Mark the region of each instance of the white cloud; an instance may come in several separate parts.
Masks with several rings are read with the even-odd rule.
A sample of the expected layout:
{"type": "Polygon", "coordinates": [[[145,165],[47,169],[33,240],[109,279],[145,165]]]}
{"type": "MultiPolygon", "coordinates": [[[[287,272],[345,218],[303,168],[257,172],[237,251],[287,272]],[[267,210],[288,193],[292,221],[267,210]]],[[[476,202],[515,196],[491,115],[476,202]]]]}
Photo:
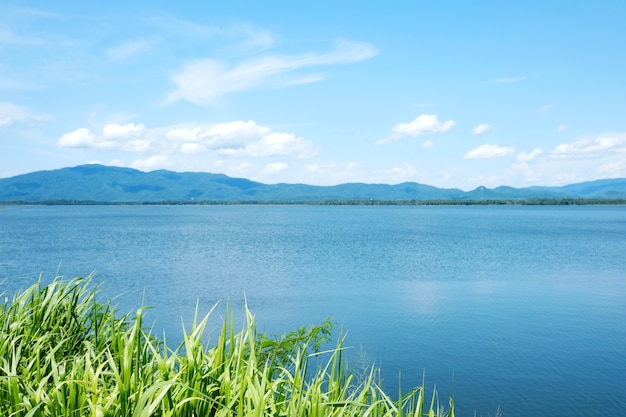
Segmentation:
{"type": "Polygon", "coordinates": [[[0,102],[0,127],[7,126],[16,123],[20,122],[24,122],[30,119],[37,119],[38,117],[30,114],[27,109],[8,102],[0,102]]]}
{"type": "Polygon", "coordinates": [[[518,154],[515,161],[509,170],[509,173],[513,175],[522,175],[526,182],[531,182],[535,181],[539,179],[539,174],[531,167],[529,163],[544,153],[543,149],[535,148],[530,153],[522,152],[518,154]]]}
{"type": "Polygon", "coordinates": [[[96,147],[98,148],[96,138],[87,128],[80,128],[66,134],[62,135],[58,143],[59,147],[89,148],[96,147]]]}
{"type": "Polygon", "coordinates": [[[150,151],[153,145],[153,141],[142,137],[145,129],[143,124],[136,125],[132,123],[126,125],[110,124],[104,125],[102,136],[97,136],[86,128],[80,128],[66,134],[62,135],[58,142],[58,146],[69,148],[113,149],[131,152],[146,152],[150,151]]]}
{"type": "Polygon", "coordinates": [[[290,133],[274,132],[268,127],[258,125],[253,121],[235,121],[216,125],[205,131],[190,131],[177,130],[177,135],[192,138],[191,143],[197,144],[192,147],[188,145],[186,151],[193,149],[200,151],[204,149],[210,149],[222,155],[237,156],[265,157],[279,155],[295,155],[299,157],[308,157],[316,154],[313,143],[290,133]]]}
{"type": "Polygon", "coordinates": [[[357,167],[355,163],[344,164],[333,162],[319,162],[315,163],[310,163],[305,166],[306,171],[310,173],[326,173],[330,171],[342,170],[347,169],[353,169],[357,167]]]}
{"type": "Polygon", "coordinates": [[[473,128],[473,129],[471,133],[473,135],[480,135],[489,132],[491,129],[492,131],[492,126],[488,124],[480,124],[473,128]]]}
{"type": "Polygon", "coordinates": [[[239,24],[226,31],[232,32],[234,36],[243,36],[244,40],[240,42],[239,47],[243,49],[254,50],[266,50],[275,44],[275,39],[271,32],[264,30],[245,24],[239,24]]]}
{"type": "Polygon", "coordinates": [[[47,43],[45,39],[40,37],[19,34],[15,32],[10,28],[3,25],[0,29],[0,44],[14,45],[21,46],[41,46],[47,43]]]}
{"type": "Polygon", "coordinates": [[[237,121],[209,126],[180,126],[149,129],[142,124],[129,123],[124,125],[114,124],[105,125],[100,137],[86,128],[77,129],[62,136],[57,144],[61,147],[101,149],[113,149],[137,153],[154,153],[159,154],[177,152],[185,154],[195,154],[207,152],[230,156],[266,157],[291,155],[300,158],[311,157],[317,153],[313,143],[291,133],[273,131],[268,127],[259,125],[251,121],[237,121]]]}
{"type": "Polygon", "coordinates": [[[613,178],[626,177],[626,160],[616,162],[612,162],[601,165],[597,170],[600,178],[613,178]]]}
{"type": "Polygon", "coordinates": [[[288,164],[283,162],[275,162],[277,163],[273,163],[267,164],[264,170],[264,173],[267,174],[271,175],[276,174],[287,169],[288,169],[288,164]]]}
{"type": "Polygon", "coordinates": [[[182,128],[172,128],[167,131],[166,136],[167,138],[185,142],[191,142],[199,140],[199,136],[202,130],[198,127],[192,128],[180,127],[182,128]]]}
{"type": "Polygon", "coordinates": [[[539,108],[539,112],[542,114],[546,114],[550,112],[556,106],[553,104],[546,104],[539,108]]]}
{"type": "Polygon", "coordinates": [[[537,157],[543,153],[543,149],[535,148],[532,152],[528,153],[524,152],[519,153],[516,158],[516,162],[521,163],[525,163],[529,162],[537,157]]]}
{"type": "Polygon", "coordinates": [[[523,76],[519,77],[504,77],[493,80],[494,83],[513,83],[526,80],[529,77],[523,76]]]}
{"type": "Polygon", "coordinates": [[[455,126],[455,122],[451,120],[441,123],[436,115],[431,115],[425,114],[417,117],[412,121],[408,123],[402,123],[395,125],[392,129],[393,134],[389,137],[381,139],[376,142],[378,144],[383,144],[392,141],[399,140],[403,137],[408,136],[415,137],[430,133],[435,133],[448,131],[455,126]]]}
{"type": "Polygon", "coordinates": [[[503,157],[511,154],[516,150],[512,147],[495,145],[484,144],[466,153],[464,156],[465,159],[486,159],[503,157]]]}
{"type": "Polygon", "coordinates": [[[138,124],[130,123],[125,125],[113,124],[108,124],[104,126],[103,131],[103,138],[106,139],[115,140],[133,138],[139,137],[143,134],[145,130],[145,126],[142,124],[138,124]]]}
{"type": "Polygon", "coordinates": [[[392,182],[398,182],[405,181],[413,177],[417,172],[413,165],[405,162],[402,166],[394,167],[390,169],[385,172],[385,176],[392,182]]]}
{"type": "MultiPolygon", "coordinates": [[[[179,100],[184,100],[197,104],[209,104],[225,94],[247,90],[263,86],[277,88],[295,84],[294,80],[288,81],[281,81],[280,76],[304,68],[346,63],[355,63],[372,57],[379,52],[372,44],[339,40],[333,50],[324,54],[311,53],[300,55],[271,55],[238,63],[232,67],[222,61],[211,59],[196,60],[187,64],[171,77],[177,88],[165,101],[165,105],[179,100]]],[[[298,77],[303,82],[312,82],[323,78],[319,75],[298,77]]]]}
{"type": "Polygon", "coordinates": [[[117,61],[124,60],[128,59],[142,52],[150,50],[151,46],[149,42],[145,40],[128,40],[117,45],[107,50],[106,54],[109,59],[113,61],[117,61]]]}
{"type": "Polygon", "coordinates": [[[557,132],[560,133],[562,133],[566,131],[569,128],[565,125],[561,125],[557,128],[557,132]]]}
{"type": "Polygon", "coordinates": [[[228,43],[228,51],[239,50],[249,52],[250,50],[257,51],[262,51],[268,49],[275,43],[275,39],[272,33],[268,31],[246,23],[237,23],[225,26],[207,25],[199,24],[192,21],[177,18],[160,16],[160,17],[151,16],[149,20],[153,24],[157,26],[157,30],[169,33],[174,36],[188,41],[190,39],[205,43],[216,40],[228,43]]]}
{"type": "Polygon", "coordinates": [[[438,119],[436,115],[420,115],[411,122],[399,124],[392,128],[393,132],[401,135],[418,136],[422,135],[426,133],[443,132],[452,128],[455,124],[455,122],[451,120],[441,123],[438,119]]]}
{"type": "Polygon", "coordinates": [[[181,153],[190,154],[195,154],[205,152],[207,151],[207,148],[201,144],[192,142],[189,142],[181,144],[179,149],[181,153]]]}
{"type": "Polygon", "coordinates": [[[301,157],[309,157],[315,155],[315,151],[312,149],[311,142],[307,141],[292,134],[276,132],[265,135],[259,140],[252,142],[244,148],[243,153],[250,156],[263,156],[282,155],[295,154],[301,157]]]}
{"type": "Polygon", "coordinates": [[[141,170],[146,171],[165,168],[169,167],[171,164],[169,160],[166,156],[160,155],[154,155],[144,159],[138,159],[132,162],[130,165],[133,168],[141,170]]]}
{"type": "Polygon", "coordinates": [[[306,177],[308,183],[312,180],[317,180],[318,183],[322,183],[326,185],[357,181],[362,181],[362,172],[359,171],[360,165],[354,162],[317,161],[319,162],[311,163],[305,165],[306,177]]]}
{"type": "Polygon", "coordinates": [[[214,125],[210,130],[201,134],[201,139],[209,148],[221,151],[226,151],[226,153],[238,152],[250,144],[263,139],[267,135],[272,132],[268,127],[257,125],[253,120],[248,121],[237,121],[214,125]]]}
{"type": "Polygon", "coordinates": [[[434,147],[434,142],[432,141],[425,141],[420,145],[425,148],[429,148],[434,147]]]}
{"type": "Polygon", "coordinates": [[[251,121],[237,121],[215,125],[208,129],[198,127],[188,128],[182,127],[172,128],[166,133],[166,137],[180,143],[179,150],[185,153],[193,153],[211,150],[223,155],[232,156],[240,156],[263,157],[279,155],[294,155],[300,157],[310,157],[316,154],[313,143],[290,133],[276,132],[267,127],[259,125],[251,121]]]}
{"type": "Polygon", "coordinates": [[[551,158],[557,159],[590,158],[612,155],[616,153],[626,153],[626,133],[619,135],[611,135],[597,138],[593,140],[583,139],[567,144],[560,144],[556,147],[550,153],[551,158]]]}

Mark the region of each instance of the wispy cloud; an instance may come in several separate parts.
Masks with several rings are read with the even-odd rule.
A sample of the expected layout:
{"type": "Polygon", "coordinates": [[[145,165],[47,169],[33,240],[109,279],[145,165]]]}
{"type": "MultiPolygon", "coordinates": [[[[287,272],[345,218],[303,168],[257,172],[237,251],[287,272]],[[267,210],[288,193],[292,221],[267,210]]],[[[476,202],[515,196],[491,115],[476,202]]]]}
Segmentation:
{"type": "Polygon", "coordinates": [[[380,139],[375,144],[384,144],[393,141],[399,140],[405,137],[417,137],[425,134],[443,132],[450,130],[455,126],[455,122],[452,119],[445,122],[441,122],[436,115],[425,114],[417,117],[412,121],[407,123],[402,123],[395,125],[392,129],[392,135],[386,138],[380,139]]]}
{"type": "Polygon", "coordinates": [[[495,79],[491,82],[498,83],[514,83],[526,80],[530,77],[524,76],[519,76],[517,77],[504,77],[495,79]]]}
{"type": "MultiPolygon", "coordinates": [[[[230,65],[223,61],[214,59],[208,59],[198,60],[188,63],[171,77],[177,89],[166,98],[165,105],[180,100],[184,100],[197,104],[209,104],[227,94],[248,90],[260,87],[279,88],[296,83],[293,79],[285,80],[283,76],[305,68],[354,63],[370,58],[377,54],[378,50],[370,44],[339,40],[331,51],[326,53],[312,53],[297,55],[270,55],[230,65]]],[[[295,78],[305,82],[320,81],[323,77],[318,74],[313,75],[299,75],[295,78]]]]}
{"type": "Polygon", "coordinates": [[[214,25],[200,24],[193,21],[170,16],[161,16],[157,17],[151,16],[148,20],[150,26],[155,27],[158,32],[166,33],[178,39],[184,39],[188,41],[200,40],[205,43],[208,41],[226,42],[228,50],[243,51],[261,51],[266,50],[275,44],[276,40],[274,35],[269,31],[251,24],[241,22],[228,25],[214,25]]]}
{"type": "Polygon", "coordinates": [[[414,166],[409,163],[405,163],[400,166],[397,166],[387,170],[384,173],[385,178],[392,182],[405,181],[408,179],[412,178],[418,173],[414,166]]]}
{"type": "Polygon", "coordinates": [[[539,109],[539,113],[544,114],[546,114],[553,110],[556,107],[555,104],[551,103],[543,105],[539,109]]]}
{"type": "Polygon", "coordinates": [[[275,44],[276,40],[274,36],[270,31],[261,29],[248,24],[239,24],[231,27],[226,30],[226,33],[230,34],[234,37],[241,39],[237,45],[239,49],[254,50],[266,50],[270,48],[275,44]]]}
{"type": "Polygon", "coordinates": [[[16,123],[22,123],[26,122],[30,120],[44,120],[46,117],[39,115],[33,114],[27,109],[9,102],[0,102],[0,127],[12,125],[16,123]]]}
{"type": "Polygon", "coordinates": [[[288,169],[288,164],[284,162],[274,162],[276,163],[271,163],[266,165],[263,171],[265,175],[266,174],[271,175],[277,174],[288,169]]]}
{"type": "Polygon", "coordinates": [[[18,7],[14,6],[4,7],[0,6],[0,45],[25,46],[42,46],[50,44],[49,35],[44,35],[36,32],[35,28],[38,28],[42,25],[36,24],[23,25],[19,23],[26,19],[30,20],[56,17],[56,14],[40,9],[28,7],[18,7]],[[28,34],[25,34],[24,28],[29,28],[28,34]]]}
{"type": "Polygon", "coordinates": [[[47,43],[45,39],[41,37],[30,35],[25,35],[17,33],[8,27],[0,27],[0,44],[10,45],[17,46],[42,46],[47,43]]]}
{"type": "Polygon", "coordinates": [[[557,132],[560,133],[562,133],[566,131],[569,128],[565,125],[561,125],[557,128],[557,132]]]}
{"type": "Polygon", "coordinates": [[[504,157],[514,153],[515,149],[513,147],[485,144],[469,151],[464,155],[463,159],[487,159],[504,157]]]}
{"type": "Polygon", "coordinates": [[[484,134],[492,130],[492,126],[488,124],[480,124],[473,128],[471,134],[475,136],[484,134]]]}
{"type": "Polygon", "coordinates": [[[537,73],[532,74],[517,76],[510,76],[502,77],[494,79],[491,80],[492,83],[501,84],[505,84],[516,83],[526,81],[534,78],[541,77],[541,74],[537,73]]]}
{"type": "Polygon", "coordinates": [[[611,178],[626,177],[626,160],[623,160],[615,162],[610,162],[599,166],[597,170],[599,178],[611,178]]]}
{"type": "Polygon", "coordinates": [[[147,51],[151,49],[151,44],[146,40],[137,39],[139,40],[128,40],[118,44],[110,48],[106,51],[106,55],[110,60],[115,61],[125,60],[130,58],[142,52],[147,51]]]}

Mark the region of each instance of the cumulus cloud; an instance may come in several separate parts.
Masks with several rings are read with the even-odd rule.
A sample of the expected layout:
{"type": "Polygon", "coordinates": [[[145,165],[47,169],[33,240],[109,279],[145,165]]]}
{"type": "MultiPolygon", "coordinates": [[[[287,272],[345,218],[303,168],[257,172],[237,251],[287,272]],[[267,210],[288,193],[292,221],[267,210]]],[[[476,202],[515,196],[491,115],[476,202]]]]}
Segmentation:
{"type": "Polygon", "coordinates": [[[436,115],[420,115],[411,122],[399,124],[392,128],[393,132],[401,135],[418,136],[422,135],[426,133],[443,132],[449,130],[455,125],[454,121],[450,120],[443,123],[439,121],[436,115]]]}
{"type": "Polygon", "coordinates": [[[142,124],[138,124],[130,123],[125,125],[113,124],[108,124],[104,126],[103,131],[103,138],[112,140],[134,138],[139,137],[143,134],[145,130],[145,126],[142,124]]]}
{"type": "Polygon", "coordinates": [[[98,147],[95,135],[94,135],[86,128],[80,128],[70,132],[62,135],[58,143],[60,147],[70,147],[81,148],[98,147]]]}
{"type": "Polygon", "coordinates": [[[438,117],[435,115],[424,114],[417,117],[412,121],[408,123],[402,123],[395,125],[392,129],[392,135],[389,137],[381,139],[376,142],[378,144],[383,144],[392,141],[399,140],[404,137],[408,136],[415,137],[430,133],[435,133],[448,131],[455,126],[455,122],[451,120],[444,122],[439,121],[438,117]]]}
{"type": "Polygon", "coordinates": [[[153,141],[142,137],[145,129],[143,124],[137,125],[131,123],[126,125],[108,124],[104,126],[102,135],[98,136],[93,133],[88,128],[80,128],[68,133],[62,135],[58,143],[59,147],[74,148],[113,149],[134,152],[145,152],[150,150],[153,141]]]}
{"type": "Polygon", "coordinates": [[[214,59],[206,59],[193,61],[185,65],[171,77],[177,88],[165,99],[165,105],[179,100],[184,100],[197,104],[209,104],[225,94],[248,90],[262,86],[278,88],[300,82],[312,82],[324,78],[318,74],[311,76],[298,74],[295,80],[284,80],[282,76],[304,68],[324,66],[339,64],[355,63],[372,57],[379,52],[372,44],[340,40],[335,45],[332,51],[325,53],[313,53],[298,55],[270,55],[230,65],[222,61],[214,59]]]}
{"type": "Polygon", "coordinates": [[[188,128],[173,128],[166,132],[166,137],[179,142],[179,151],[186,153],[202,152],[210,150],[222,155],[233,156],[240,156],[263,157],[279,155],[295,155],[299,157],[310,157],[316,154],[313,143],[290,133],[276,132],[267,127],[259,125],[251,121],[237,121],[215,125],[208,129],[198,127],[188,128]]]}
{"type": "Polygon", "coordinates": [[[512,147],[495,145],[485,144],[469,151],[464,155],[464,159],[486,159],[497,158],[507,156],[514,153],[515,149],[512,147]]]}
{"type": "Polygon", "coordinates": [[[251,156],[263,156],[282,155],[295,154],[301,157],[309,157],[315,155],[315,151],[311,148],[311,143],[292,134],[276,132],[268,134],[257,140],[249,144],[239,152],[251,156]]]}
{"type": "Polygon", "coordinates": [[[86,128],[80,128],[61,136],[58,143],[59,147],[76,148],[111,149],[139,153],[171,153],[194,154],[206,152],[214,152],[220,155],[232,156],[265,157],[290,155],[302,158],[313,156],[317,153],[313,143],[291,133],[277,132],[265,126],[261,126],[251,121],[237,121],[209,126],[179,126],[149,129],[142,124],[129,123],[124,125],[116,124],[108,124],[104,126],[100,135],[96,135],[86,128]]]}
{"type": "Polygon", "coordinates": [[[429,148],[434,147],[434,142],[432,141],[425,141],[420,145],[425,148],[429,148]]]}
{"type": "Polygon", "coordinates": [[[544,153],[543,149],[535,148],[530,153],[524,152],[520,152],[517,156],[514,162],[508,171],[512,175],[521,175],[525,181],[532,182],[537,180],[541,177],[539,175],[531,165],[530,162],[532,161],[544,153]]]}
{"type": "Polygon", "coordinates": [[[516,158],[516,162],[521,163],[526,163],[531,161],[543,153],[543,149],[535,148],[534,150],[529,153],[523,152],[519,153],[516,158]]]}
{"type": "Polygon", "coordinates": [[[568,127],[565,125],[561,125],[557,128],[557,132],[560,133],[562,133],[566,131],[568,127]]]}
{"type": "Polygon", "coordinates": [[[170,162],[166,156],[160,155],[154,155],[144,159],[138,159],[132,162],[130,165],[133,168],[144,171],[148,171],[169,166],[170,162]]]}
{"type": "Polygon", "coordinates": [[[488,124],[480,124],[473,128],[473,129],[471,133],[473,135],[480,135],[489,132],[491,129],[492,131],[492,126],[488,124]]]}
{"type": "Polygon", "coordinates": [[[620,135],[609,135],[597,138],[593,140],[585,139],[578,140],[572,143],[566,144],[560,144],[550,152],[550,157],[554,159],[590,158],[619,153],[626,153],[626,134],[620,135]]]}

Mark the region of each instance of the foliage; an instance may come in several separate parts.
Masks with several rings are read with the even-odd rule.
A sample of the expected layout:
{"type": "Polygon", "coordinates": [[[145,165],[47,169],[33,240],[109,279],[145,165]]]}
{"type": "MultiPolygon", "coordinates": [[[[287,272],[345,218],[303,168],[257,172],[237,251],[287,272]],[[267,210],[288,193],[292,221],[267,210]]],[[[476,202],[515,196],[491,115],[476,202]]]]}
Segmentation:
{"type": "Polygon", "coordinates": [[[425,416],[454,415],[454,404],[450,400],[450,409],[446,415],[440,407],[435,392],[427,405],[423,387],[417,387],[394,401],[379,388],[373,367],[367,377],[357,381],[354,375],[347,371],[342,359],[342,340],[331,351],[319,352],[320,347],[330,339],[332,324],[328,320],[317,326],[303,327],[278,338],[271,338],[256,332],[253,316],[246,310],[246,323],[241,331],[235,333],[232,314],[227,314],[215,343],[202,340],[211,311],[201,319],[197,313],[190,328],[184,330],[183,342],[174,349],[168,347],[165,338],[157,339],[143,325],[143,307],[133,316],[119,316],[110,303],[97,301],[97,288],[93,289],[91,277],[64,281],[58,277],[46,286],[40,281],[0,305],[0,415],[20,417],[69,416],[119,417],[176,416],[425,416]],[[310,365],[311,357],[324,358],[314,370],[310,365]]]}

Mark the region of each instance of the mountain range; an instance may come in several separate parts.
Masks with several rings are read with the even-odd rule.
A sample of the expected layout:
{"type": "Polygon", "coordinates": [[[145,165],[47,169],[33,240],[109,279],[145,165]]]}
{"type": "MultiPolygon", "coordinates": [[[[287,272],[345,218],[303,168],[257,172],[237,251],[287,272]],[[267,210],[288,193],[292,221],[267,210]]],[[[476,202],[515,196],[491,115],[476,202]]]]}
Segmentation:
{"type": "Polygon", "coordinates": [[[537,186],[521,188],[503,186],[491,189],[482,186],[470,191],[439,188],[413,182],[409,182],[393,185],[379,184],[349,183],[332,186],[317,186],[302,184],[267,184],[220,174],[159,170],[147,172],[126,168],[90,164],[47,171],[39,171],[0,179],[0,202],[42,203],[47,202],[155,203],[161,202],[266,203],[306,203],[368,201],[451,201],[592,199],[609,200],[626,199],[626,178],[597,180],[556,187],[537,186]]]}

